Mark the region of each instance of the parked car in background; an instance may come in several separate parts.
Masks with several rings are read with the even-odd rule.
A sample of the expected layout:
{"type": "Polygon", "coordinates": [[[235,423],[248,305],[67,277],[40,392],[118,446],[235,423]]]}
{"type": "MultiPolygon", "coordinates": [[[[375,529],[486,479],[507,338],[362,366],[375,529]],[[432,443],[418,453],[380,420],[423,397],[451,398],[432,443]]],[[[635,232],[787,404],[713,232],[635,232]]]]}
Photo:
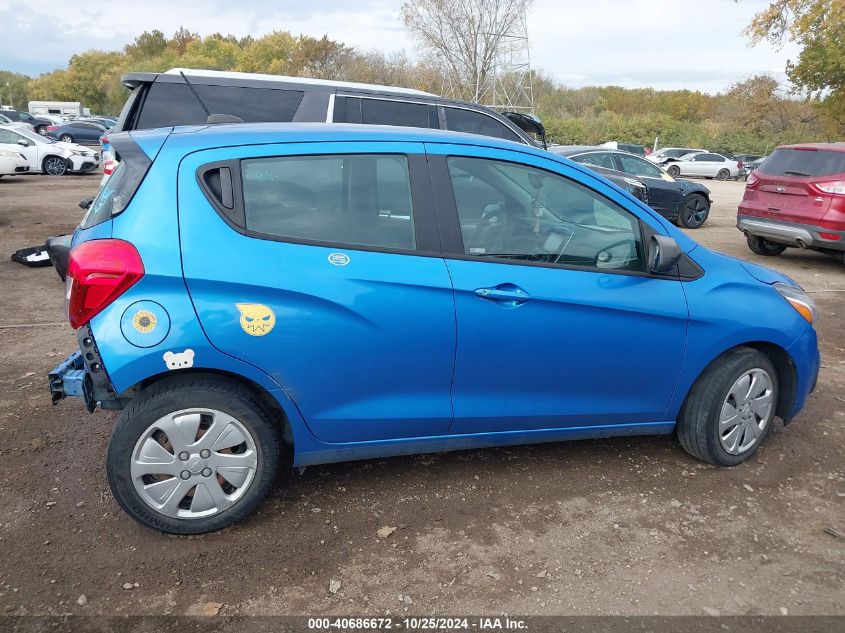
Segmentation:
{"type": "Polygon", "coordinates": [[[762,156],[750,162],[744,164],[745,169],[748,175],[759,167],[768,156],[762,156]]]}
{"type": "Polygon", "coordinates": [[[5,117],[11,120],[28,124],[38,133],[44,135],[46,132],[46,127],[52,124],[51,120],[41,117],[35,117],[28,113],[12,110],[5,110],[1,112],[5,117]]]}
{"type": "Polygon", "coordinates": [[[702,153],[708,151],[703,149],[667,147],[666,148],[662,148],[646,156],[649,161],[659,164],[663,163],[668,159],[672,158],[677,159],[689,154],[702,153]]]}
{"type": "Polygon", "coordinates": [[[788,247],[799,247],[827,253],[841,258],[845,252],[845,143],[784,145],[774,150],[748,178],[743,199],[738,208],[737,227],[746,235],[748,246],[757,255],[778,256],[788,247]]]}
{"type": "Polygon", "coordinates": [[[548,149],[553,152],[585,165],[607,177],[624,177],[633,178],[647,187],[647,204],[668,219],[686,228],[700,228],[708,218],[711,204],[710,191],[702,184],[673,178],[656,165],[639,156],[624,152],[597,147],[583,146],[556,146],[548,149]]]}
{"type": "Polygon", "coordinates": [[[83,117],[85,118],[76,119],[77,122],[85,122],[94,123],[103,126],[107,130],[111,129],[116,123],[116,119],[106,118],[108,117],[83,117]]]}
{"type": "Polygon", "coordinates": [[[74,236],[67,274],[68,317],[81,348],[49,372],[52,401],[80,396],[89,408],[120,409],[104,462],[116,502],[133,518],[151,529],[184,535],[219,530],[242,519],[256,508],[272,487],[285,441],[294,466],[500,445],[644,434],[674,434],[689,453],[708,463],[732,467],[748,460],[767,438],[777,416],[788,422],[801,410],[815,385],[820,363],[812,298],[781,273],[710,251],[585,167],[528,145],[438,130],[321,124],[210,125],[185,133],[167,128],[110,137],[114,150],[124,158],[89,209],[74,236]]]}
{"type": "Polygon", "coordinates": [[[22,121],[18,121],[14,120],[7,116],[6,116],[5,112],[0,112],[0,125],[3,125],[20,129],[34,131],[34,128],[28,123],[22,121]]]}
{"type": "Polygon", "coordinates": [[[719,154],[704,152],[705,153],[688,154],[678,159],[671,158],[663,164],[667,173],[674,177],[681,176],[694,176],[724,180],[741,177],[743,168],[743,164],[719,154]]]}
{"type": "MultiPolygon", "coordinates": [[[[111,133],[178,125],[206,125],[210,114],[235,117],[243,122],[323,122],[388,125],[443,129],[495,137],[536,146],[532,133],[542,137],[545,133],[540,121],[519,113],[509,113],[512,118],[478,104],[451,100],[418,90],[358,83],[260,74],[175,68],[163,73],[131,73],[122,77],[123,83],[131,92],[111,133]],[[182,72],[193,87],[188,86],[182,72]]],[[[107,176],[116,165],[106,138],[102,140],[104,172],[107,176]]]]}
{"type": "MultiPolygon", "coordinates": [[[[649,205],[649,189],[647,185],[635,177],[629,176],[617,170],[609,168],[595,167],[591,164],[589,167],[609,180],[645,204],[649,205]]],[[[569,155],[569,150],[574,149],[580,149],[580,146],[559,146],[553,145],[546,148],[551,152],[557,155],[572,159],[569,155]]]]}
{"type": "Polygon", "coordinates": [[[22,155],[26,158],[30,171],[55,176],[60,176],[70,172],[89,172],[98,168],[99,160],[94,150],[76,144],[61,142],[55,142],[32,131],[13,127],[0,125],[0,149],[10,150],[22,155]]]}
{"type": "Polygon", "coordinates": [[[27,159],[21,153],[12,149],[8,149],[4,147],[0,147],[0,177],[7,175],[18,175],[28,172],[30,168],[27,159]]]}
{"type": "Polygon", "coordinates": [[[637,144],[621,143],[614,141],[608,141],[599,145],[599,147],[623,151],[632,154],[642,156],[646,156],[648,152],[646,150],[645,146],[639,145],[637,144]]]}
{"type": "Polygon", "coordinates": [[[46,132],[46,136],[52,139],[70,143],[93,144],[98,144],[102,135],[108,130],[104,125],[96,122],[79,120],[74,120],[62,125],[52,125],[47,127],[46,132]]]}

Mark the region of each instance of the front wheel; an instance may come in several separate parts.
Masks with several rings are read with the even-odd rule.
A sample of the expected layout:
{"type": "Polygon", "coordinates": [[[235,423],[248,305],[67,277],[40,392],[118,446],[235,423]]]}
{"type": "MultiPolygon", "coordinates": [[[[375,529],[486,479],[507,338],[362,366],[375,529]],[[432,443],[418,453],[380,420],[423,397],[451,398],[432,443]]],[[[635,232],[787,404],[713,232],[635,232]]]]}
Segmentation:
{"type": "Polygon", "coordinates": [[[58,156],[48,156],[43,160],[42,169],[43,173],[52,176],[62,176],[69,172],[69,166],[65,159],[58,156]]]}
{"type": "Polygon", "coordinates": [[[778,378],[774,366],[766,355],[755,349],[740,347],[727,352],[708,367],[695,383],[682,407],[677,426],[677,436],[684,449],[692,455],[706,462],[721,466],[734,466],[746,461],[759,447],[770,432],[778,399],[778,378]]]}
{"type": "Polygon", "coordinates": [[[667,172],[670,176],[674,177],[678,177],[680,174],[680,169],[678,166],[674,165],[667,168],[667,172]]]}
{"type": "Polygon", "coordinates": [[[690,229],[696,229],[701,227],[708,218],[710,209],[710,204],[707,198],[700,194],[694,193],[687,196],[678,218],[681,226],[690,229]]]}
{"type": "Polygon", "coordinates": [[[184,377],[154,385],[123,411],[114,429],[108,446],[107,467],[109,485],[117,501],[130,516],[147,527],[170,534],[196,534],[218,530],[240,521],[255,509],[270,489],[278,465],[279,428],[255,394],[240,385],[215,377],[184,377]]]}
{"type": "Polygon", "coordinates": [[[760,237],[751,235],[747,235],[746,238],[749,249],[756,254],[763,256],[777,256],[784,252],[787,247],[786,245],[770,242],[760,237]]]}
{"type": "Polygon", "coordinates": [[[726,180],[730,178],[730,171],[727,169],[721,169],[717,174],[716,178],[721,181],[722,181],[726,180]]]}

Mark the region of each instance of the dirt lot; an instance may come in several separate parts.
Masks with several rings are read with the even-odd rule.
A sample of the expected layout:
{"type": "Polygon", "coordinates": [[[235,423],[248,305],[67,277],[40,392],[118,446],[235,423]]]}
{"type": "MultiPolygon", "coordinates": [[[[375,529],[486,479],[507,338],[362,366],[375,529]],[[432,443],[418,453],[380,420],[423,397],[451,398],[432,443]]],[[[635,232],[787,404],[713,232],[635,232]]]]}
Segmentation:
{"type": "Polygon", "coordinates": [[[213,612],[224,614],[416,613],[617,614],[703,614],[705,608],[729,614],[845,614],[845,541],[823,532],[826,527],[845,528],[845,266],[823,255],[793,252],[768,260],[750,254],[733,222],[743,183],[712,183],[716,205],[709,221],[694,237],[709,246],[783,270],[812,292],[821,309],[820,336],[824,363],[817,391],[794,423],[775,432],[749,464],[731,470],[717,469],[698,463],[667,438],[619,439],[410,457],[309,468],[303,476],[284,468],[270,497],[257,514],[233,529],[202,537],[172,538],[146,530],[127,517],[112,499],[105,480],[104,457],[114,413],[88,414],[76,400],[52,408],[44,375],[76,345],[63,316],[63,287],[53,269],[28,269],[7,260],[11,251],[72,230],[81,216],[78,200],[96,191],[98,176],[53,178],[34,176],[0,179],[0,339],[3,343],[0,373],[0,614],[171,614],[213,612]],[[383,525],[399,528],[384,540],[375,534],[383,525]],[[336,595],[328,591],[330,579],[342,582],[336,595]]]}

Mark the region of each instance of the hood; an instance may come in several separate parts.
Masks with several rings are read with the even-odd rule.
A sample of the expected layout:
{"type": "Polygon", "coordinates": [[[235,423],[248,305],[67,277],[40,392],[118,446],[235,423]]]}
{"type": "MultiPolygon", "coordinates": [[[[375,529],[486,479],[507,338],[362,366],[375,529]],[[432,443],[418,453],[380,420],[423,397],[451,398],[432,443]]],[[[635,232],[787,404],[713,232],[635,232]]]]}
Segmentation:
{"type": "Polygon", "coordinates": [[[742,260],[737,260],[746,271],[754,278],[763,283],[771,285],[778,282],[783,282],[798,286],[791,278],[781,273],[766,267],[742,260]]]}
{"type": "Polygon", "coordinates": [[[56,141],[54,145],[62,149],[84,155],[93,155],[95,151],[90,148],[74,143],[70,143],[66,142],[56,141]]]}

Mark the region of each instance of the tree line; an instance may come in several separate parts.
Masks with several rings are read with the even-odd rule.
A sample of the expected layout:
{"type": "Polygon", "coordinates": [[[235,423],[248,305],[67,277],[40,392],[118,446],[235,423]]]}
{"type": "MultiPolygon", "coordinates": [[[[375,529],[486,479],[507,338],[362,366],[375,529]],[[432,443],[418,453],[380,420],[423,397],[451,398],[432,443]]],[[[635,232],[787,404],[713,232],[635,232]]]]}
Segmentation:
{"type": "MultiPolygon", "coordinates": [[[[661,145],[703,147],[718,151],[762,153],[781,143],[834,140],[842,134],[845,118],[823,105],[820,97],[800,99],[786,93],[774,78],[760,75],[743,80],[717,96],[686,90],[627,89],[615,86],[574,88],[562,86],[540,71],[531,76],[536,111],[545,123],[551,141],[568,144],[592,144],[613,140],[652,145],[658,136],[661,145]]],[[[447,70],[430,56],[414,61],[402,53],[385,54],[377,51],[361,51],[325,36],[320,38],[277,31],[258,38],[216,34],[204,37],[183,28],[169,37],[157,30],[144,32],[120,51],[91,50],[71,57],[67,67],[32,78],[10,71],[0,71],[0,100],[23,110],[29,100],[80,101],[94,113],[117,115],[128,95],[119,78],[131,71],[159,72],[175,67],[267,73],[402,86],[442,94],[447,90],[447,70]]]]}

